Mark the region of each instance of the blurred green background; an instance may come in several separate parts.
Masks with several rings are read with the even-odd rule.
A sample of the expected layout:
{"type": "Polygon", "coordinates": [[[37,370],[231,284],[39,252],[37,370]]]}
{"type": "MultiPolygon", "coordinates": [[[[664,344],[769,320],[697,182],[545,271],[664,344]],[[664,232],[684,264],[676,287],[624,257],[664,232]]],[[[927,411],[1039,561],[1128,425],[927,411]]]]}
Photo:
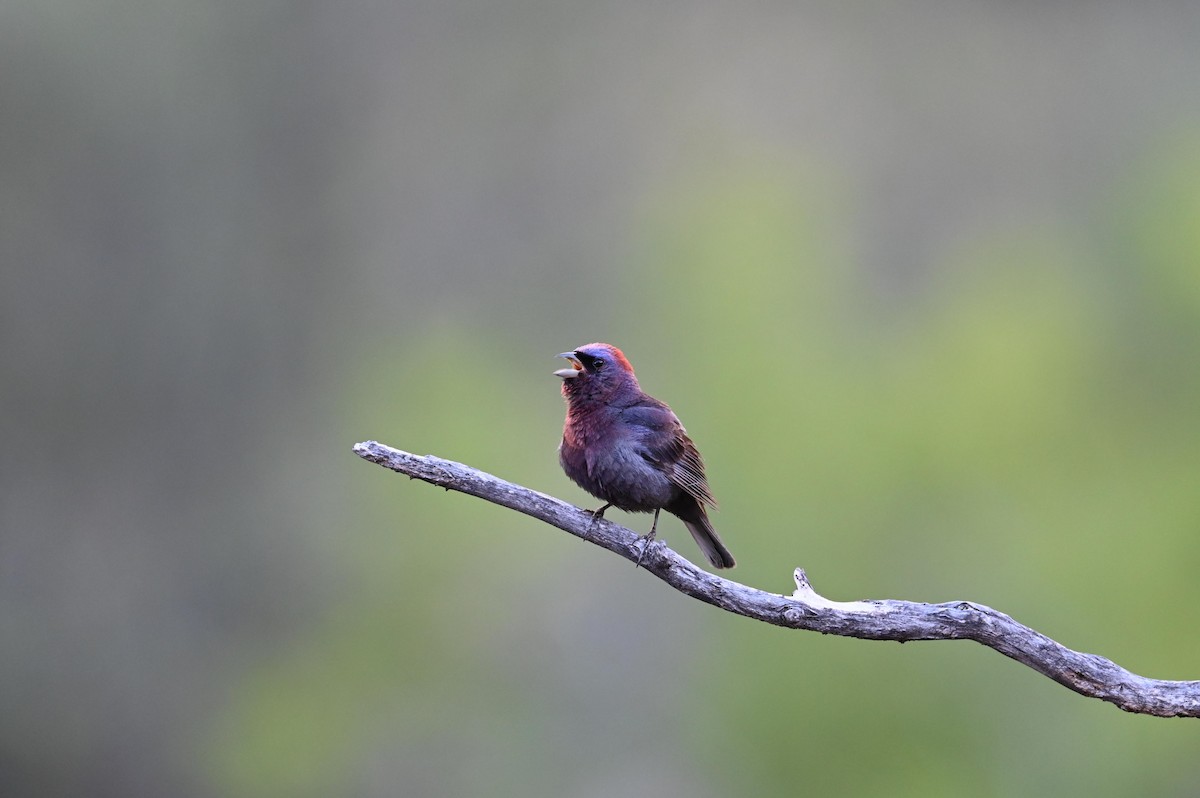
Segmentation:
{"type": "MultiPolygon", "coordinates": [[[[672,403],[705,455],[739,582],[787,593],[798,565],[829,598],[973,599],[1149,677],[1200,679],[1200,8],[1191,2],[1030,4],[439,3],[11,0],[0,6],[0,426],[0,795],[37,796],[1198,795],[1200,725],[1136,716],[1076,695],[990,651],[963,642],[892,645],[785,632],[692,602],[621,560],[513,512],[401,478],[353,457],[349,446],[365,438],[456,459],[585,506],[596,504],[560,474],[555,455],[563,414],[553,354],[596,339],[622,346],[649,392],[672,403]]],[[[677,521],[664,520],[663,537],[691,560],[699,555],[677,521]]],[[[645,532],[650,517],[611,516],[645,532]]]]}

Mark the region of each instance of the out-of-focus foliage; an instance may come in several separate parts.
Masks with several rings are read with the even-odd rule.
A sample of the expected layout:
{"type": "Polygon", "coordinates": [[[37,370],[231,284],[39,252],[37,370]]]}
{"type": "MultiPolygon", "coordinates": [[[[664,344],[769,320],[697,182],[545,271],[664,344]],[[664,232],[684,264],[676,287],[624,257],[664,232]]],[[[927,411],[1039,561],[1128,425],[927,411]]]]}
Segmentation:
{"type": "MultiPolygon", "coordinates": [[[[41,2],[0,8],[0,203],[0,407],[0,795],[511,795],[1188,795],[1200,781],[1195,724],[1125,715],[967,643],[892,645],[790,633],[723,614],[678,595],[621,561],[510,511],[402,479],[351,456],[351,443],[370,438],[455,459],[592,507],[557,468],[561,415],[553,354],[598,338],[623,347],[648,391],[672,403],[705,455],[739,581],[786,593],[798,564],[827,596],[983,601],[1064,642],[1157,678],[1197,678],[1200,533],[1200,141],[1194,13],[1187,4],[1090,8],[1085,18],[1036,7],[796,10],[467,4],[100,4],[41,2]]],[[[697,555],[678,523],[664,520],[662,535],[688,557],[697,555]]],[[[614,515],[643,532],[649,517],[614,515]]]]}

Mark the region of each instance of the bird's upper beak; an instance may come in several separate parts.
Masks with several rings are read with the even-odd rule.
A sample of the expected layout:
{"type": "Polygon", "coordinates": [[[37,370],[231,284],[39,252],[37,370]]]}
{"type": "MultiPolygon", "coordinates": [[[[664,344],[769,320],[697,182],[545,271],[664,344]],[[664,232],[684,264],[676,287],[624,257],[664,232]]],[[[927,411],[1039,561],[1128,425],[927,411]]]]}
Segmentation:
{"type": "Polygon", "coordinates": [[[555,376],[565,379],[577,377],[583,368],[582,364],[574,352],[564,352],[556,356],[564,358],[570,361],[572,367],[558,370],[553,372],[555,376]]]}

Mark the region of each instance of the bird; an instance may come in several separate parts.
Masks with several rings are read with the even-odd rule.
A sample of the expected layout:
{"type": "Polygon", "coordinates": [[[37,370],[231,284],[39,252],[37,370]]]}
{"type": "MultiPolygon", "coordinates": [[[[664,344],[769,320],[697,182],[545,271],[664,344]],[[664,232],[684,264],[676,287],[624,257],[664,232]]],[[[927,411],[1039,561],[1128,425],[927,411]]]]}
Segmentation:
{"type": "Polygon", "coordinates": [[[707,482],[702,457],[669,405],[644,393],[627,358],[616,346],[597,342],[557,355],[570,361],[570,367],[552,372],[562,379],[561,393],[568,404],[558,459],[567,476],[583,489],[606,504],[591,513],[596,520],[603,517],[604,511],[613,506],[628,512],[655,513],[641,556],[655,536],[660,511],[665,510],[681,520],[714,568],[733,568],[736,562],[709,521],[707,508],[718,508],[707,482]]]}

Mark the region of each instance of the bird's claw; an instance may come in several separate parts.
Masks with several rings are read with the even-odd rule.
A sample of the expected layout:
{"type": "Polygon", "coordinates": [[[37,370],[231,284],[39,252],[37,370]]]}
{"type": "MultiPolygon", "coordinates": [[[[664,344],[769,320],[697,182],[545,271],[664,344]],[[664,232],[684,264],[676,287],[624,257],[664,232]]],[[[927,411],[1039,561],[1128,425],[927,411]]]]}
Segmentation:
{"type": "Polygon", "coordinates": [[[593,517],[591,524],[593,525],[598,521],[603,519],[604,513],[613,504],[608,503],[595,510],[584,510],[593,517]]]}
{"type": "Polygon", "coordinates": [[[641,550],[635,564],[635,570],[641,565],[645,555],[652,541],[647,538],[643,537],[638,539],[642,541],[641,550]]]}
{"type": "Polygon", "coordinates": [[[656,539],[656,530],[653,529],[647,534],[638,538],[642,543],[641,550],[635,565],[635,569],[641,565],[646,554],[656,539]]]}

